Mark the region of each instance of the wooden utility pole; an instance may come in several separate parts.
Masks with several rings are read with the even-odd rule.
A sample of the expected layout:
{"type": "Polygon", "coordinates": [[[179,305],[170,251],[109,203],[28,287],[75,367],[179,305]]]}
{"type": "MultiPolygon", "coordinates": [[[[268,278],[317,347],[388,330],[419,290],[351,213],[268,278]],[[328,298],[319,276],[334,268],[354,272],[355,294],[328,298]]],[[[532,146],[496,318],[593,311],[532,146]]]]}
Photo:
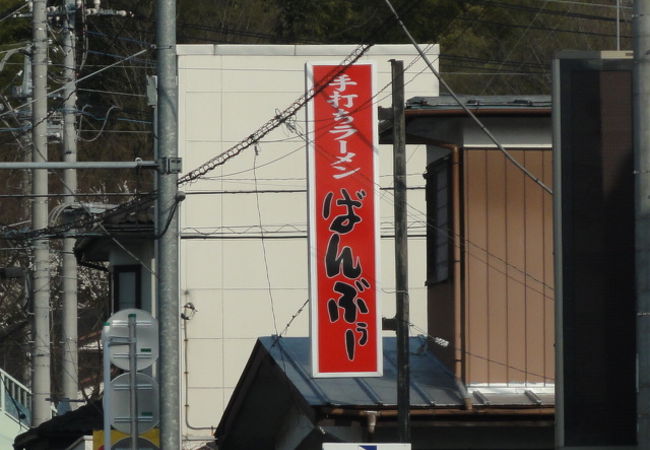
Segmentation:
{"type": "Polygon", "coordinates": [[[408,287],[408,247],[407,224],[405,134],[404,103],[404,75],[403,61],[391,60],[392,78],[393,139],[393,160],[395,251],[396,290],[396,313],[397,357],[398,372],[397,376],[399,437],[401,442],[410,442],[410,375],[409,352],[409,310],[408,287]]]}

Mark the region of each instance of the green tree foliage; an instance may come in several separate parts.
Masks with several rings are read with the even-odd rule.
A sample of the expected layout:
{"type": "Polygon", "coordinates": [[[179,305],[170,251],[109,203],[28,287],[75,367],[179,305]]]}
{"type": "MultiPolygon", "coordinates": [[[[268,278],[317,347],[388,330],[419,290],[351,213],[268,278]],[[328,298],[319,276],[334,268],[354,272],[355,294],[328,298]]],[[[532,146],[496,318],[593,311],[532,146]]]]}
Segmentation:
{"type": "MultiPolygon", "coordinates": [[[[400,43],[407,42],[407,38],[393,19],[383,0],[329,0],[317,2],[306,0],[275,0],[279,11],[279,18],[276,28],[277,35],[286,40],[297,43],[304,42],[312,42],[333,44],[344,43],[400,43]]],[[[446,23],[464,7],[463,0],[428,0],[416,2],[403,0],[393,2],[401,17],[413,26],[417,37],[422,42],[437,42],[439,33],[446,23]]]]}
{"type": "MultiPolygon", "coordinates": [[[[394,0],[393,4],[414,38],[421,43],[439,43],[441,48],[440,68],[453,89],[466,94],[541,94],[550,92],[550,61],[558,50],[567,49],[593,50],[614,49],[616,45],[616,9],[612,7],[594,6],[588,2],[558,2],[550,0],[394,0]]],[[[408,41],[402,30],[390,16],[384,0],[331,0],[320,2],[305,0],[275,0],[280,13],[276,29],[278,36],[296,42],[345,43],[404,43],[408,41]]],[[[630,2],[623,2],[621,13],[621,48],[630,48],[630,2]]]]}

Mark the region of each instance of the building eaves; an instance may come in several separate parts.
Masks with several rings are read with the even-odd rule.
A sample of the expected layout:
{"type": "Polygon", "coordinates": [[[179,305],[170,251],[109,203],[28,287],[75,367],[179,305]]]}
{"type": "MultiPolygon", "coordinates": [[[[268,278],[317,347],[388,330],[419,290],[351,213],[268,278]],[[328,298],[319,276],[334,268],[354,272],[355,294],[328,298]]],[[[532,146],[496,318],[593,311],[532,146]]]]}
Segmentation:
{"type": "MultiPolygon", "coordinates": [[[[534,115],[538,114],[547,115],[551,113],[551,97],[544,95],[514,96],[504,95],[502,96],[458,96],[461,103],[471,111],[478,115],[514,114],[519,115],[534,115]]],[[[467,113],[453,97],[444,95],[436,97],[415,97],[407,100],[405,113],[407,116],[420,115],[463,115],[467,113]]]]}

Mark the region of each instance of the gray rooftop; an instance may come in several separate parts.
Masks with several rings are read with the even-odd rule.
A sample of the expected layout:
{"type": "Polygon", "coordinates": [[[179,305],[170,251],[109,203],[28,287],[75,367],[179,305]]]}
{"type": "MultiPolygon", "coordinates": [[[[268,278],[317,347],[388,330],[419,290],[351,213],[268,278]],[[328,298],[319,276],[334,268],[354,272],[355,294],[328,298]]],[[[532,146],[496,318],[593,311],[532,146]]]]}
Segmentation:
{"type": "MultiPolygon", "coordinates": [[[[462,103],[470,109],[475,110],[489,109],[494,110],[512,110],[523,109],[528,110],[533,109],[550,110],[551,106],[551,97],[546,95],[521,95],[483,96],[458,96],[462,103]]],[[[452,97],[448,95],[443,95],[436,97],[416,97],[409,99],[406,103],[406,108],[419,110],[426,109],[432,109],[448,111],[451,110],[462,110],[457,101],[452,97]]]]}
{"type": "MultiPolygon", "coordinates": [[[[384,355],[384,372],[382,377],[348,378],[311,378],[309,338],[285,337],[278,339],[274,337],[261,337],[259,341],[310,406],[394,407],[397,403],[396,390],[397,367],[396,362],[396,339],[392,337],[383,337],[384,355]]],[[[458,384],[453,375],[427,348],[427,340],[423,337],[410,337],[410,370],[411,378],[410,399],[412,408],[451,407],[460,407],[464,405],[462,385],[458,384]]]]}

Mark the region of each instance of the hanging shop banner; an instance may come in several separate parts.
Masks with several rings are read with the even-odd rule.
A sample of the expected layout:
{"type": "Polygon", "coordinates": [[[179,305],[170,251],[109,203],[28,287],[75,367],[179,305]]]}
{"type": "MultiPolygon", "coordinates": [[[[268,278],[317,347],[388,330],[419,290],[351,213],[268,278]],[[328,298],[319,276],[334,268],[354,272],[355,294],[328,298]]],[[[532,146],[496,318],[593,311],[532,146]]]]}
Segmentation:
{"type": "Polygon", "coordinates": [[[308,92],[317,92],[308,103],[307,118],[308,140],[309,231],[312,364],[313,377],[382,376],[381,322],[380,299],[378,293],[379,249],[378,174],[378,152],[376,106],[374,102],[375,65],[368,63],[345,66],[333,64],[308,64],[306,68],[308,92]]]}

